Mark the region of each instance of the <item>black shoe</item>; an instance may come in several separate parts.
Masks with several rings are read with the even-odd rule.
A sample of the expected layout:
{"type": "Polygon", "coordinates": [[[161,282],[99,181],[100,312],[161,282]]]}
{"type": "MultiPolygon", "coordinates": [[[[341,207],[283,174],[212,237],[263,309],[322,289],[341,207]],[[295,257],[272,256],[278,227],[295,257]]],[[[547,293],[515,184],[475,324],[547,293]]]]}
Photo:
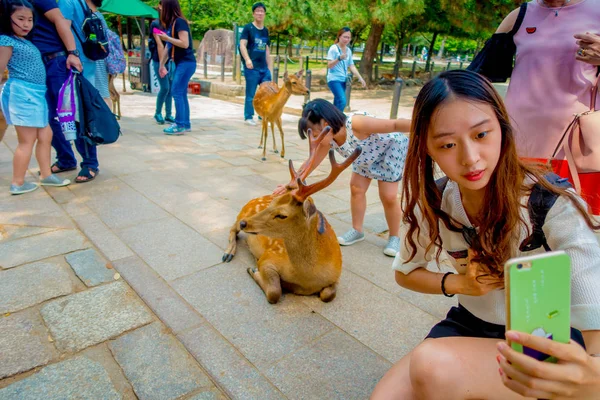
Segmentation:
{"type": "Polygon", "coordinates": [[[164,118],[165,121],[171,123],[175,123],[175,118],[172,116],[168,116],[164,118]]]}

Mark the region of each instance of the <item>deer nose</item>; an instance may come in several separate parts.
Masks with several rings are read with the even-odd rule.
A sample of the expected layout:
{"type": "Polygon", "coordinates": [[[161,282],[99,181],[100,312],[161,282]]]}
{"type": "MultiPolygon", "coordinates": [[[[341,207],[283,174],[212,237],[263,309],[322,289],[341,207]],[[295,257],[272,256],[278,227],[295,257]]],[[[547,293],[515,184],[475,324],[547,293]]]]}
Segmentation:
{"type": "Polygon", "coordinates": [[[245,229],[247,226],[247,222],[245,220],[241,220],[243,221],[240,221],[240,227],[241,229],[245,229]]]}

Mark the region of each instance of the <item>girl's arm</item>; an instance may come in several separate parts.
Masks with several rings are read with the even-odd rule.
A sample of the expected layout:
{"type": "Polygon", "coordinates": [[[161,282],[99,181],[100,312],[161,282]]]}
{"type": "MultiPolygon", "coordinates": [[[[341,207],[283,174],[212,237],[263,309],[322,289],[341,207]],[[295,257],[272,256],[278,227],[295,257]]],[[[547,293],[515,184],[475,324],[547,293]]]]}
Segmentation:
{"type": "Polygon", "coordinates": [[[3,76],[3,72],[4,72],[9,61],[12,55],[13,49],[12,47],[8,46],[1,46],[0,49],[0,83],[2,82],[3,76]]]}
{"type": "Polygon", "coordinates": [[[362,115],[354,115],[352,118],[352,126],[354,134],[362,141],[372,134],[398,132],[410,132],[411,120],[409,119],[398,119],[392,120],[375,118],[362,115]]]}
{"type": "Polygon", "coordinates": [[[366,83],[364,79],[362,77],[357,69],[354,64],[350,64],[349,68],[353,75],[358,77],[360,84],[361,82],[362,87],[366,87],[366,83]]]}
{"type": "Polygon", "coordinates": [[[189,45],[189,35],[187,31],[185,30],[181,30],[177,32],[177,34],[178,38],[172,38],[165,34],[158,35],[159,38],[167,42],[171,43],[175,46],[186,49],[189,45]]]}
{"type": "MultiPolygon", "coordinates": [[[[329,152],[331,140],[333,140],[333,135],[330,131],[326,136],[321,142],[317,148],[315,152],[315,159],[311,167],[305,175],[309,176],[312,171],[317,168],[329,152]]],[[[297,184],[295,179],[293,179],[286,185],[278,185],[274,191],[273,190],[273,195],[279,195],[283,194],[290,188],[296,188],[297,184]]],[[[307,159],[296,171],[298,175],[303,175],[304,171],[306,170],[309,159],[307,159]]],[[[309,132],[308,134],[313,134],[309,132]]]]}
{"type": "MultiPolygon", "coordinates": [[[[486,272],[478,263],[468,261],[467,266],[466,274],[452,274],[447,277],[444,283],[444,288],[447,294],[462,294],[472,296],[481,296],[495,290],[504,288],[504,279],[485,276],[480,276],[486,272]]],[[[397,283],[404,288],[418,292],[430,294],[442,294],[441,283],[444,273],[439,273],[430,271],[424,268],[417,268],[407,274],[399,271],[395,271],[395,278],[397,283]]]]}
{"type": "Polygon", "coordinates": [[[157,46],[157,53],[159,56],[159,60],[161,58],[165,48],[163,41],[160,39],[159,35],[155,34],[153,34],[154,39],[157,46]]]}
{"type": "MultiPolygon", "coordinates": [[[[592,330],[588,331],[582,331],[582,333],[588,354],[600,355],[600,330],[592,330]]],[[[598,362],[600,362],[600,358],[598,358],[598,362]]]]}

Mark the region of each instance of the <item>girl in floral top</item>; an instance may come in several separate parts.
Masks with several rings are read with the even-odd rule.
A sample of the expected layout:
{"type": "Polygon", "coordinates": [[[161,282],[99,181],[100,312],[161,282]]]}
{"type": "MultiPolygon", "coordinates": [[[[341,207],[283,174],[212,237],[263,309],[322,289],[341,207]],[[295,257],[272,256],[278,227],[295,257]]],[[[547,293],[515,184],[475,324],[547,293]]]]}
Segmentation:
{"type": "Polygon", "coordinates": [[[26,37],[33,29],[33,5],[26,0],[9,0],[3,3],[4,7],[0,20],[0,72],[8,68],[9,78],[2,90],[1,105],[7,124],[15,126],[18,139],[18,145],[15,151],[13,161],[13,176],[10,190],[11,194],[20,194],[33,191],[39,187],[37,183],[25,182],[25,174],[29,164],[34,145],[37,140],[36,155],[40,169],[41,185],[54,186],[66,186],[71,182],[67,179],[62,180],[51,173],[50,166],[52,132],[48,124],[48,108],[45,97],[46,89],[46,75],[40,52],[26,37]]]}
{"type": "MultiPolygon", "coordinates": [[[[394,257],[398,251],[400,243],[398,235],[401,215],[398,193],[399,182],[402,177],[408,144],[408,137],[401,133],[410,130],[410,120],[399,119],[395,120],[378,119],[363,113],[355,113],[347,116],[326,100],[316,99],[306,105],[298,125],[301,138],[305,139],[307,134],[317,135],[326,128],[329,132],[318,148],[312,170],[317,167],[327,154],[330,148],[334,148],[341,156],[347,157],[358,147],[362,147],[362,152],[352,165],[353,171],[350,183],[351,195],[352,228],[337,240],[342,245],[350,245],[364,239],[363,226],[367,203],[366,194],[372,179],[378,180],[379,196],[382,202],[389,231],[389,239],[383,254],[394,257]]],[[[302,164],[300,171],[304,170],[306,164],[302,164]]],[[[290,182],[288,186],[295,186],[295,182],[290,182]]],[[[276,193],[283,191],[281,187],[276,193]]]]}

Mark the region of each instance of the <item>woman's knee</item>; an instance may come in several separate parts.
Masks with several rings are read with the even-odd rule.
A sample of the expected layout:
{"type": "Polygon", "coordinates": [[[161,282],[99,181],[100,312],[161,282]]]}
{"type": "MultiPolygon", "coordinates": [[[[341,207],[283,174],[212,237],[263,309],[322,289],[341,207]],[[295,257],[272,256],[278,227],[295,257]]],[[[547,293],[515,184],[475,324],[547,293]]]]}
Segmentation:
{"type": "Polygon", "coordinates": [[[361,185],[350,183],[351,196],[355,197],[356,196],[363,196],[365,195],[367,191],[369,186],[367,185],[361,185]]]}
{"type": "Polygon", "coordinates": [[[49,126],[46,126],[48,127],[38,129],[37,137],[38,143],[40,143],[46,145],[50,145],[52,140],[53,134],[53,133],[49,126]]]}
{"type": "Polygon", "coordinates": [[[392,207],[400,203],[399,202],[399,201],[397,193],[388,191],[380,191],[379,194],[380,199],[382,203],[385,207],[392,207]]]}
{"type": "Polygon", "coordinates": [[[452,384],[457,382],[453,372],[457,370],[456,367],[458,357],[449,346],[445,345],[443,339],[429,339],[420,344],[411,354],[410,365],[410,381],[414,392],[417,398],[435,398],[435,394],[443,393],[444,390],[448,391],[452,384]]]}

